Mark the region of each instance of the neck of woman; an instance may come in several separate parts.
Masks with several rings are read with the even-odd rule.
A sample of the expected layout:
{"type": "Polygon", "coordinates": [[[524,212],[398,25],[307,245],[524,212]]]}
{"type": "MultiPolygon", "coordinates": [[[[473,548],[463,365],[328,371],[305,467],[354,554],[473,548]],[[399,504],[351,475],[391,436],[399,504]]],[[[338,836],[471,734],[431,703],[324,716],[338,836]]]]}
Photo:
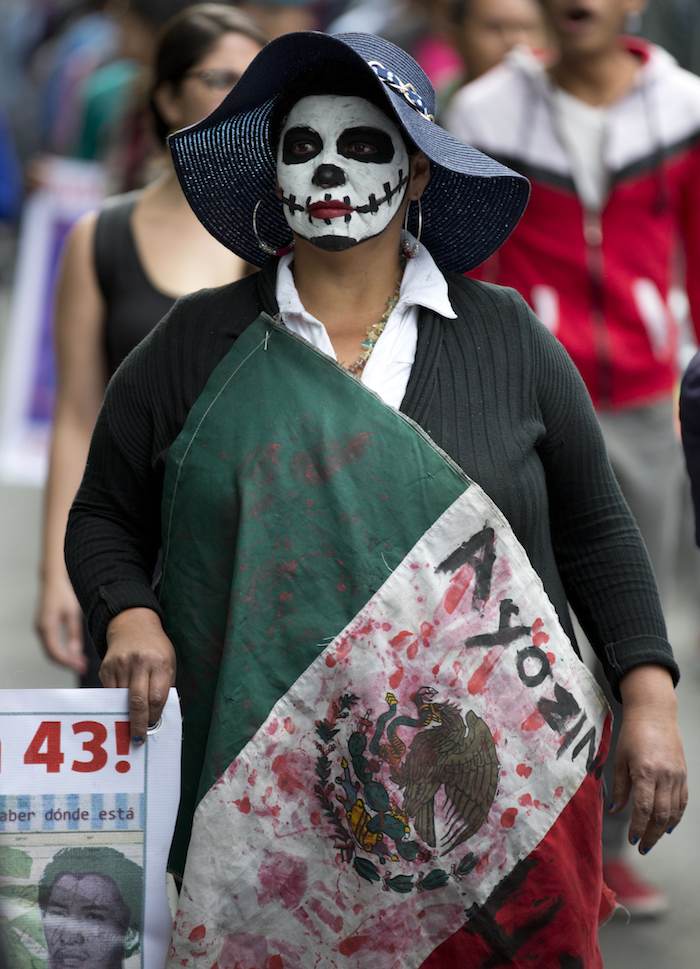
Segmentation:
{"type": "Polygon", "coordinates": [[[169,208],[173,207],[185,209],[189,209],[189,205],[183,193],[173,165],[170,159],[165,164],[162,173],[145,187],[143,195],[144,199],[149,199],[152,203],[169,208]]]}
{"type": "Polygon", "coordinates": [[[323,322],[333,343],[337,340],[358,335],[362,338],[369,326],[380,318],[395,288],[401,272],[400,253],[400,228],[394,231],[391,226],[381,234],[342,252],[327,252],[314,246],[306,240],[297,238],[293,266],[296,287],[302,303],[307,311],[323,322]]]}

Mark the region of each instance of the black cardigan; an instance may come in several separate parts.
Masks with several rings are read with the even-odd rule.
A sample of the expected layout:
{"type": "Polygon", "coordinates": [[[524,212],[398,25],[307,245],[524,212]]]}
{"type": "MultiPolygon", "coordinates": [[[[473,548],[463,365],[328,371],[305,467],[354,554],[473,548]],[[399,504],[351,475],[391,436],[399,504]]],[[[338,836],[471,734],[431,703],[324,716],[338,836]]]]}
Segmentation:
{"type": "MultiPolygon", "coordinates": [[[[611,470],[589,396],[568,355],[514,291],[451,275],[448,279],[450,301],[459,318],[453,321],[421,309],[415,361],[401,408],[488,493],[508,519],[540,577],[568,635],[575,641],[567,601],[571,604],[617,695],[620,676],[643,662],[667,666],[676,683],[678,677],[647,552],[611,470]]],[[[92,441],[86,471],[69,518],[66,547],[69,572],[98,649],[104,653],[107,624],[118,612],[141,605],[161,613],[152,580],[160,546],[160,505],[165,457],[210,375],[240,333],[263,310],[276,315],[274,261],[259,274],[218,289],[206,290],[181,299],[150,335],[130,354],[111,381],[92,441]]]]}

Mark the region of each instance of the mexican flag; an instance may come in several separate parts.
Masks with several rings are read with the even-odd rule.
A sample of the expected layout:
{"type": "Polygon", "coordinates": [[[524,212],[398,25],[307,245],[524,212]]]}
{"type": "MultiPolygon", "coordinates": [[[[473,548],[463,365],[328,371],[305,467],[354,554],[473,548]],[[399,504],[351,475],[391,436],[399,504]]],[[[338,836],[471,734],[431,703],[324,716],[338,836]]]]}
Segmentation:
{"type": "Polygon", "coordinates": [[[563,632],[538,576],[499,509],[423,432],[314,349],[263,315],[245,331],[213,374],[170,453],[164,492],[164,563],[161,598],[179,660],[179,686],[184,712],[183,799],[172,864],[184,873],[169,966],[208,969],[295,969],[534,966],[570,969],[602,966],[597,945],[598,915],[606,910],[600,860],[601,782],[610,719],[604,699],[563,632]]]}

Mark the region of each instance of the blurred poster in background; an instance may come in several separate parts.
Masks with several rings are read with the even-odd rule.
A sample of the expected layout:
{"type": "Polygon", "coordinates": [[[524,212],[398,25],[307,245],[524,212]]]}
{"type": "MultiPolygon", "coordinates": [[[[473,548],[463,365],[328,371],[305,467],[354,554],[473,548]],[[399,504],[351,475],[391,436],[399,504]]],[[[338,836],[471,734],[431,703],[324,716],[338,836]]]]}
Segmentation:
{"type": "Polygon", "coordinates": [[[55,391],[55,373],[53,347],[53,297],[63,244],[73,223],[85,213],[97,207],[105,194],[104,170],[100,164],[53,157],[45,162],[42,172],[42,186],[31,195],[25,205],[21,224],[12,299],[0,377],[0,482],[14,484],[42,484],[46,473],[49,434],[55,391]]]}

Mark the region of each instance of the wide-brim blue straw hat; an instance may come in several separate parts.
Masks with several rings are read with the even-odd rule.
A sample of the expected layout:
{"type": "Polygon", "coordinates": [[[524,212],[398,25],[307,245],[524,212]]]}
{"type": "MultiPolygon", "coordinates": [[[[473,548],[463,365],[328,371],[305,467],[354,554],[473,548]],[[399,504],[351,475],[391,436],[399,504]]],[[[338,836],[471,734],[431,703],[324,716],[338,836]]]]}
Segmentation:
{"type": "MultiPolygon", "coordinates": [[[[261,247],[253,225],[253,212],[260,201],[255,220],[259,236],[267,246],[282,251],[292,243],[292,234],[275,193],[276,177],[275,145],[271,144],[271,118],[277,99],[294,83],[330,63],[339,76],[371,76],[399,124],[431,162],[432,177],[422,197],[422,241],[442,270],[464,272],[481,264],[505,241],[520,219],[529,197],[529,183],[525,178],[449,134],[434,121],[435,97],[431,84],[419,65],[402,49],[376,35],[357,33],[330,35],[314,32],[300,32],[283,35],[263,48],[219,107],[203,121],[170,135],[169,144],[182,188],[195,214],[211,234],[230,250],[254,265],[262,266],[270,257],[261,247]]],[[[409,226],[415,234],[417,207],[413,205],[409,226]]]]}

